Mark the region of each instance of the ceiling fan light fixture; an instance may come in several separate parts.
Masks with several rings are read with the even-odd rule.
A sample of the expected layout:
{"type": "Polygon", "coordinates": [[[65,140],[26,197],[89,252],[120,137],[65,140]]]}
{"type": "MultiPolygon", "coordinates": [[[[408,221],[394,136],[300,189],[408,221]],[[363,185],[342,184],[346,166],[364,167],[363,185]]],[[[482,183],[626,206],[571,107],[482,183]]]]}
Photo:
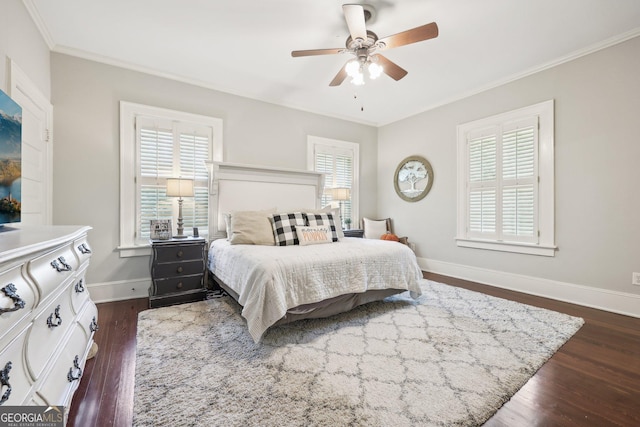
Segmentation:
{"type": "Polygon", "coordinates": [[[351,83],[355,85],[356,86],[361,86],[365,84],[364,77],[364,75],[360,73],[358,74],[352,78],[351,83]]]}
{"type": "Polygon", "coordinates": [[[368,70],[370,79],[375,79],[379,77],[382,73],[383,71],[383,67],[378,64],[374,62],[370,62],[368,66],[368,70]]]}
{"type": "Polygon", "coordinates": [[[345,48],[317,49],[297,51],[291,51],[292,57],[309,56],[349,53],[357,57],[343,66],[328,85],[334,87],[343,83],[347,77],[351,77],[351,82],[356,85],[361,85],[365,84],[364,69],[366,67],[370,81],[376,79],[383,73],[397,81],[405,77],[408,72],[396,64],[377,52],[423,41],[438,37],[439,32],[437,24],[433,22],[380,39],[376,34],[366,28],[366,23],[371,22],[375,16],[375,9],[372,5],[360,4],[343,4],[343,11],[349,31],[349,35],[345,42],[345,48]]]}
{"type": "Polygon", "coordinates": [[[346,64],[345,69],[345,70],[350,77],[354,78],[358,75],[362,75],[362,74],[360,70],[361,66],[359,61],[357,59],[353,59],[346,64]]]}

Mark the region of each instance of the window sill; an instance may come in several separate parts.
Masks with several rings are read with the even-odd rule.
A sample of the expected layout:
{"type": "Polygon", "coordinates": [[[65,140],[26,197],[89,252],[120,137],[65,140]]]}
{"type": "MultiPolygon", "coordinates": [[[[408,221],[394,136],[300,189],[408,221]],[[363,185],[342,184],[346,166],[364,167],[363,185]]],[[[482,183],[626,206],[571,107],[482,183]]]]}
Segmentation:
{"type": "Polygon", "coordinates": [[[541,256],[554,257],[557,246],[550,246],[512,242],[499,242],[483,240],[476,240],[461,238],[456,238],[457,244],[459,247],[463,247],[481,249],[498,251],[524,254],[541,256]]]}
{"type": "Polygon", "coordinates": [[[145,245],[121,246],[116,248],[120,253],[120,258],[124,258],[142,256],[151,256],[151,247],[149,243],[145,245]]]}

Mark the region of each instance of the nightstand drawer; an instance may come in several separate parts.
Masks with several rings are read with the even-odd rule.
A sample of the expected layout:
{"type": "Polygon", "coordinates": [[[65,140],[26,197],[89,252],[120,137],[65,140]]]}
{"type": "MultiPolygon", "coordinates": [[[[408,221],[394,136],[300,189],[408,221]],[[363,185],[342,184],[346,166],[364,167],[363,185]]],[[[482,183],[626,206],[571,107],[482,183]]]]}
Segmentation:
{"type": "Polygon", "coordinates": [[[170,278],[180,276],[198,274],[202,274],[205,268],[203,260],[201,256],[199,260],[191,261],[157,264],[152,267],[152,278],[156,279],[161,278],[170,278]]]}
{"type": "Polygon", "coordinates": [[[160,246],[153,248],[156,252],[155,262],[160,263],[167,263],[185,260],[199,260],[203,258],[203,252],[204,244],[194,244],[192,245],[186,245],[160,246]]]}
{"type": "Polygon", "coordinates": [[[167,279],[154,280],[156,295],[163,295],[176,292],[183,292],[192,290],[202,288],[202,283],[203,275],[195,275],[193,276],[179,277],[167,279]]]}

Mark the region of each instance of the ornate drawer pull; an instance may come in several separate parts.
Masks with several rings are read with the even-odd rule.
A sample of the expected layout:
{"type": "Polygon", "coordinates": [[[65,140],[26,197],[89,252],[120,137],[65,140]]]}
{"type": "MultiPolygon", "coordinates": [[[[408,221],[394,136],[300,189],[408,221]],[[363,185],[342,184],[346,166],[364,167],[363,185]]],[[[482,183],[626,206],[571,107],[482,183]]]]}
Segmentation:
{"type": "Polygon", "coordinates": [[[183,272],[183,268],[184,267],[180,266],[177,268],[177,272],[179,273],[182,273],[183,272]]]}
{"type": "Polygon", "coordinates": [[[85,289],[83,283],[83,279],[81,279],[76,283],[75,288],[75,292],[77,293],[81,293],[85,291],[85,289]]]}
{"type": "Polygon", "coordinates": [[[82,243],[82,244],[78,246],[78,250],[83,254],[89,254],[93,252],[87,247],[85,243],[82,243]]]}
{"type": "Polygon", "coordinates": [[[10,360],[0,372],[0,391],[3,387],[7,387],[7,389],[0,398],[0,406],[9,399],[12,389],[12,388],[9,382],[10,376],[9,378],[9,373],[12,367],[12,363],[10,360]]]}
{"type": "Polygon", "coordinates": [[[183,282],[179,282],[176,287],[178,289],[182,289],[183,287],[183,282]]]}
{"type": "Polygon", "coordinates": [[[94,316],[91,323],[90,324],[90,331],[93,332],[97,331],[99,328],[98,323],[97,325],[96,317],[94,316]]]}
{"type": "Polygon", "coordinates": [[[177,253],[177,257],[179,258],[183,257],[183,251],[181,250],[180,249],[177,253]]]}
{"type": "Polygon", "coordinates": [[[79,359],[78,355],[76,355],[73,362],[74,367],[70,368],[68,373],[67,376],[68,381],[71,382],[78,379],[82,376],[82,370],[79,366],[79,359]],[[77,369],[78,372],[76,376],[73,375],[73,369],[77,369]]]}
{"type": "Polygon", "coordinates": [[[59,305],[55,308],[54,313],[51,313],[47,320],[47,324],[49,328],[57,327],[61,325],[62,321],[61,317],[60,316],[60,305],[59,305]],[[55,320],[53,319],[55,314],[55,320]]]}
{"type": "Polygon", "coordinates": [[[72,266],[68,264],[63,256],[61,256],[51,262],[52,267],[56,269],[59,272],[68,271],[72,270],[72,266]]]}
{"type": "Polygon", "coordinates": [[[13,300],[14,304],[14,308],[0,308],[0,314],[10,312],[16,311],[25,307],[25,301],[21,299],[17,293],[16,294],[17,288],[13,283],[10,283],[1,289],[5,294],[5,295],[13,300]]]}

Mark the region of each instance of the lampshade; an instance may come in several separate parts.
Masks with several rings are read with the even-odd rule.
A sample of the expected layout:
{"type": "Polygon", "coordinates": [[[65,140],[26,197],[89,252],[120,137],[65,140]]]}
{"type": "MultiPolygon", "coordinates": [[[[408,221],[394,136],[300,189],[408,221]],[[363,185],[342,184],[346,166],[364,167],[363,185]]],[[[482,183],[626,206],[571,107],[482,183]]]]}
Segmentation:
{"type": "Polygon", "coordinates": [[[167,179],[166,192],[166,196],[171,197],[193,197],[194,193],[193,180],[191,179],[175,178],[167,179]]]}
{"type": "Polygon", "coordinates": [[[339,187],[337,188],[333,188],[329,189],[329,193],[331,196],[332,200],[337,201],[343,201],[350,200],[350,188],[343,188],[339,187]]]}

